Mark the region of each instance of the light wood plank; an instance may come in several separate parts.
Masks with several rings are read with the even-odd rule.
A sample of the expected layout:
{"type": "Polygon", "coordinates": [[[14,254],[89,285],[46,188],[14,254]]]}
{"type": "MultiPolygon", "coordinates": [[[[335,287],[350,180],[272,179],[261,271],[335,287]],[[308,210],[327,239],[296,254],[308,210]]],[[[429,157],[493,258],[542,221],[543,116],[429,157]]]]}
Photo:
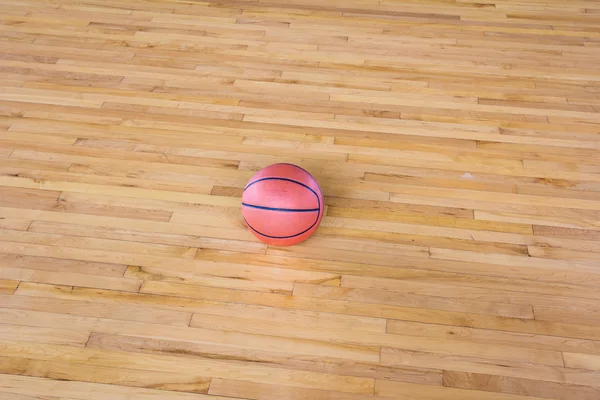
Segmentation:
{"type": "Polygon", "coordinates": [[[104,398],[108,395],[115,399],[127,399],[128,397],[135,396],[143,400],[164,398],[162,399],[175,400],[224,400],[224,397],[214,397],[198,394],[180,393],[169,391],[164,391],[153,389],[141,389],[115,385],[72,381],[65,381],[33,377],[27,377],[15,375],[1,374],[0,381],[5,391],[19,395],[32,396],[60,396],[61,399],[90,399],[94,400],[104,398]]]}
{"type": "Polygon", "coordinates": [[[376,382],[375,394],[388,397],[393,397],[401,399],[411,399],[409,398],[424,399],[480,399],[484,395],[486,399],[503,400],[540,400],[542,397],[525,396],[488,392],[483,392],[475,390],[467,390],[444,387],[425,387],[416,385],[382,380],[376,382]]]}
{"type": "Polygon", "coordinates": [[[76,273],[59,272],[9,267],[0,267],[0,277],[8,279],[13,279],[30,282],[34,282],[50,284],[58,284],[118,290],[137,291],[142,284],[141,280],[135,279],[127,279],[76,273]]]}
{"type": "Polygon", "coordinates": [[[125,265],[102,263],[98,263],[71,261],[63,259],[44,257],[34,257],[5,253],[0,254],[0,266],[5,267],[19,268],[59,272],[70,272],[100,276],[121,277],[124,273],[126,269],[125,265]]]}
{"type": "Polygon", "coordinates": [[[10,393],[3,391],[0,394],[1,395],[14,400],[71,400],[73,399],[60,398],[52,396],[46,396],[42,395],[38,396],[33,396],[25,395],[14,393],[10,393]]]}
{"type": "MultiPolygon", "coordinates": [[[[299,388],[287,386],[258,384],[254,383],[221,379],[214,379],[211,383],[209,394],[213,395],[232,396],[241,396],[248,399],[257,399],[272,400],[284,398],[289,399],[304,399],[309,398],[320,399],[343,400],[355,400],[364,399],[365,395],[360,395],[338,392],[299,388]]],[[[381,398],[380,396],[374,397],[369,395],[369,398],[381,398]]]]}
{"type": "MultiPolygon", "coordinates": [[[[298,285],[298,289],[295,293],[310,294],[319,298],[353,301],[364,303],[387,304],[408,307],[423,308],[479,314],[494,315],[526,319],[533,319],[534,315],[530,306],[517,306],[506,304],[456,300],[438,297],[434,295],[403,294],[398,291],[393,291],[362,289],[346,288],[346,275],[342,280],[342,287],[325,287],[302,285],[298,285]]],[[[356,280],[365,279],[362,277],[353,279],[356,280]]]]}
{"type": "MultiPolygon", "coordinates": [[[[78,381],[103,384],[168,391],[200,393],[206,394],[212,379],[193,374],[170,373],[163,371],[159,372],[120,368],[107,368],[87,365],[83,363],[55,362],[41,361],[24,358],[18,358],[0,357],[0,373],[51,379],[71,381],[78,381]]],[[[164,396],[170,392],[163,392],[164,396]]]]}
{"type": "Polygon", "coordinates": [[[14,218],[9,218],[5,217],[0,220],[0,228],[4,229],[17,230],[24,231],[28,229],[31,225],[33,221],[14,218]]]}
{"type": "Polygon", "coordinates": [[[137,241],[135,242],[162,244],[176,246],[186,246],[192,248],[196,248],[220,250],[234,250],[239,252],[263,254],[266,249],[266,245],[258,242],[252,241],[229,239],[225,237],[217,238],[199,235],[141,231],[122,228],[112,228],[100,226],[76,225],[64,223],[59,223],[36,221],[29,226],[29,231],[34,232],[51,233],[76,236],[89,237],[95,237],[105,239],[137,241]]]}
{"type": "Polygon", "coordinates": [[[0,313],[5,320],[14,324],[24,324],[46,327],[87,327],[94,330],[108,333],[92,335],[87,345],[100,348],[113,349],[119,351],[125,348],[132,352],[136,352],[173,355],[177,349],[187,349],[186,356],[208,359],[218,359],[257,362],[279,368],[347,375],[348,376],[394,379],[401,381],[429,384],[441,384],[441,371],[415,368],[392,368],[381,366],[376,363],[368,363],[356,361],[356,353],[348,352],[347,346],[304,340],[290,340],[271,336],[249,335],[241,333],[207,330],[109,319],[82,317],[32,311],[1,309],[0,313]],[[341,355],[347,354],[346,358],[323,357],[323,355],[341,355]],[[278,350],[273,350],[274,345],[278,350]]]}
{"type": "MultiPolygon", "coordinates": [[[[597,355],[593,355],[581,353],[563,353],[564,358],[566,366],[572,368],[576,368],[584,370],[599,371],[600,369],[600,359],[597,355]]],[[[600,385],[596,384],[592,386],[598,387],[600,385]]]]}
{"type": "Polygon", "coordinates": [[[584,351],[594,355],[600,353],[600,342],[596,340],[589,340],[568,338],[557,336],[552,336],[540,334],[529,334],[489,329],[471,328],[465,327],[430,324],[415,322],[394,320],[389,322],[388,327],[388,332],[403,335],[419,333],[418,335],[424,337],[454,339],[459,339],[463,338],[477,342],[503,343],[531,348],[550,349],[561,351],[584,351]]]}
{"type": "MultiPolygon", "coordinates": [[[[395,347],[414,350],[427,350],[435,353],[450,354],[478,354],[485,358],[504,358],[514,360],[528,360],[532,362],[537,361],[544,364],[553,365],[563,365],[562,356],[557,352],[519,349],[500,346],[485,346],[486,354],[482,355],[483,348],[471,343],[461,343],[457,341],[449,342],[432,340],[425,338],[420,338],[409,336],[404,336],[373,334],[366,338],[360,332],[352,333],[346,332],[338,334],[339,340],[348,343],[359,343],[363,345],[374,345],[378,343],[395,347]]],[[[245,319],[240,318],[225,320],[218,318],[210,318],[205,316],[196,315],[192,319],[191,326],[202,327],[219,326],[226,330],[240,330],[259,333],[264,331],[259,328],[253,327],[244,329],[240,325],[245,324],[245,319]]],[[[321,339],[328,334],[327,330],[307,332],[297,328],[292,332],[283,326],[278,329],[277,334],[282,336],[321,339]]]]}
{"type": "Polygon", "coordinates": [[[183,326],[188,326],[191,315],[191,313],[171,311],[147,309],[142,309],[127,305],[90,304],[68,300],[31,297],[29,296],[12,296],[2,295],[3,307],[21,310],[32,310],[50,312],[66,313],[74,315],[97,317],[108,317],[116,319],[131,320],[150,323],[155,322],[168,325],[183,326]],[[134,316],[130,315],[136,310],[134,316]]]}
{"type": "Polygon", "coordinates": [[[534,396],[561,400],[575,397],[587,400],[597,398],[600,390],[596,388],[560,383],[554,383],[523,379],[472,373],[465,373],[453,371],[448,371],[444,373],[444,382],[445,386],[465,389],[475,389],[490,392],[495,392],[525,396],[534,396]]]}
{"type": "Polygon", "coordinates": [[[406,280],[365,277],[343,276],[342,287],[390,291],[398,293],[412,293],[416,291],[418,294],[451,298],[459,298],[494,301],[502,303],[513,304],[549,306],[567,306],[575,310],[581,308],[593,310],[596,303],[593,299],[598,299],[594,290],[586,290],[580,286],[548,283],[535,283],[525,280],[479,277],[470,275],[448,274],[440,273],[436,274],[432,273],[431,277],[445,278],[451,285],[440,282],[429,282],[427,273],[420,276],[418,272],[407,276],[406,280]],[[456,288],[460,286],[461,290],[457,292],[456,288]],[[408,283],[408,278],[412,278],[408,283]]]}
{"type": "Polygon", "coordinates": [[[91,238],[84,238],[76,236],[60,235],[45,233],[25,232],[4,230],[0,232],[0,240],[21,243],[27,243],[58,246],[66,246],[76,248],[101,249],[110,248],[116,251],[121,251],[125,253],[134,253],[139,254],[188,259],[193,259],[198,249],[189,247],[152,244],[139,244],[135,242],[128,242],[112,240],[91,238]]]}
{"type": "Polygon", "coordinates": [[[91,332],[84,329],[75,330],[71,330],[25,326],[5,324],[0,324],[0,340],[6,340],[21,341],[78,346],[82,347],[86,344],[91,332]]]}
{"type": "Polygon", "coordinates": [[[0,281],[0,293],[5,294],[10,294],[14,293],[19,284],[19,281],[2,279],[0,281]]]}
{"type": "Polygon", "coordinates": [[[373,393],[373,379],[351,377],[272,368],[241,363],[236,365],[222,361],[213,360],[209,362],[189,359],[183,360],[174,356],[162,356],[103,351],[89,348],[79,349],[64,346],[52,345],[30,345],[23,342],[3,342],[2,346],[5,355],[10,356],[23,348],[27,349],[28,358],[40,360],[56,359],[61,360],[70,360],[74,362],[86,362],[90,365],[107,366],[121,365],[126,361],[131,368],[155,371],[159,371],[166,367],[172,368],[171,372],[178,372],[189,373],[193,371],[228,379],[244,378],[243,380],[266,383],[280,381],[292,386],[312,388],[326,388],[328,384],[340,391],[351,393],[373,393]],[[89,359],[93,356],[94,360],[89,359]]]}
{"type": "Polygon", "coordinates": [[[8,309],[3,308],[1,313],[5,320],[15,325],[42,325],[42,328],[60,326],[64,328],[82,326],[88,329],[107,333],[93,333],[87,343],[88,347],[109,350],[168,355],[184,355],[209,361],[213,359],[232,360],[260,363],[278,368],[338,374],[360,377],[389,377],[402,381],[430,383],[440,382],[440,371],[428,371],[419,369],[379,367],[378,363],[361,361],[368,357],[372,357],[372,351],[359,346],[352,347],[318,341],[280,338],[270,335],[251,335],[242,333],[199,329],[179,326],[121,320],[117,319],[73,316],[36,311],[8,309]],[[328,361],[324,364],[321,363],[323,357],[328,361]]]}
{"type": "Polygon", "coordinates": [[[592,387],[597,387],[598,372],[587,369],[572,368],[573,366],[583,364],[579,361],[571,363],[566,362],[567,367],[549,367],[544,365],[528,363],[517,363],[505,361],[501,364],[491,363],[486,359],[452,356],[441,357],[432,353],[385,349],[382,350],[382,365],[395,365],[427,367],[433,367],[433,363],[447,370],[503,376],[558,383],[564,383],[592,387]]]}
{"type": "MultiPolygon", "coordinates": [[[[247,344],[242,347],[232,347],[210,342],[194,343],[126,336],[93,334],[90,338],[87,347],[108,350],[120,351],[124,349],[133,353],[170,355],[180,353],[192,359],[208,361],[216,359],[264,363],[265,366],[283,367],[301,371],[322,371],[327,372],[327,368],[320,368],[316,363],[318,357],[324,357],[333,364],[332,372],[339,374],[343,370],[347,371],[349,376],[356,376],[358,372],[369,366],[374,367],[378,364],[367,359],[371,349],[358,346],[338,346],[322,344],[318,342],[295,340],[294,344],[298,347],[295,353],[287,353],[284,348],[268,356],[264,349],[266,345],[272,347],[275,342],[286,344],[286,341],[280,340],[268,336],[255,338],[264,340],[262,346],[255,344],[247,344]],[[295,362],[288,358],[293,358],[295,354],[300,357],[306,357],[303,362],[295,362]],[[358,368],[351,368],[352,363],[358,363],[358,368]],[[321,349],[320,353],[314,354],[317,347],[321,349]],[[312,351],[308,350],[312,343],[312,351]],[[271,345],[266,343],[271,340],[271,345]],[[303,346],[305,351],[300,351],[303,346]],[[335,367],[340,369],[336,372],[335,367]]],[[[399,371],[393,376],[401,376],[403,371],[399,371]]],[[[202,330],[192,329],[193,332],[203,333],[202,330]]],[[[415,370],[413,375],[418,375],[419,371],[415,370]]],[[[287,341],[287,348],[292,341],[287,341]]],[[[221,333],[227,335],[227,331],[221,333]]],[[[217,332],[212,330],[213,335],[217,332]]]]}

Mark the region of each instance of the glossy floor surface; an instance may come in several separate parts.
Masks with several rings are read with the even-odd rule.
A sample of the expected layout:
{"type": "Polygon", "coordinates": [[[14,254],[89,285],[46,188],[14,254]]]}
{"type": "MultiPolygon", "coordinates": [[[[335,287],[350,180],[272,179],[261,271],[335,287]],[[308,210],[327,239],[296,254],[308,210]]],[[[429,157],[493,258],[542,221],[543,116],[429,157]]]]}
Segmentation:
{"type": "Polygon", "coordinates": [[[600,3],[596,1],[520,0],[213,0],[1,0],[0,5],[0,400],[157,400],[161,399],[348,400],[600,400],[600,3]],[[324,191],[326,210],[320,229],[310,240],[291,248],[268,247],[257,241],[243,224],[240,208],[242,188],[257,169],[276,162],[294,163],[313,173],[324,191]]]}

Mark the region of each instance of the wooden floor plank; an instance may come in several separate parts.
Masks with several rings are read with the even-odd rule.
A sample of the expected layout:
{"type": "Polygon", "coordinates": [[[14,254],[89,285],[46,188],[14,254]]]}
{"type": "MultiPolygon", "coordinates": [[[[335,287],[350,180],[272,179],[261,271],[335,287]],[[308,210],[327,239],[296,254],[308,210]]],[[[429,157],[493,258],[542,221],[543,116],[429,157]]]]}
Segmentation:
{"type": "MultiPolygon", "coordinates": [[[[49,312],[56,311],[76,315],[96,317],[109,317],[117,319],[128,320],[130,319],[127,315],[135,308],[127,305],[115,305],[99,304],[92,306],[89,304],[66,300],[43,298],[24,296],[10,296],[2,295],[3,303],[4,307],[22,310],[32,310],[49,312]]],[[[135,316],[131,318],[132,320],[144,322],[156,322],[168,325],[183,326],[188,326],[191,314],[183,312],[170,311],[146,309],[138,309],[135,316]]]]}
{"type": "MultiPolygon", "coordinates": [[[[126,349],[131,353],[158,354],[168,355],[178,352],[194,359],[200,359],[207,360],[216,359],[258,362],[279,367],[286,366],[295,370],[320,370],[318,366],[310,367],[314,358],[327,356],[334,366],[344,369],[345,364],[352,362],[368,365],[377,364],[373,359],[378,359],[378,352],[364,346],[329,346],[315,342],[295,340],[298,351],[305,359],[304,365],[300,363],[286,362],[282,359],[293,355],[282,349],[271,357],[267,356],[257,345],[246,345],[249,349],[239,348],[233,348],[225,346],[208,346],[196,343],[189,343],[177,341],[156,340],[138,337],[111,335],[99,335],[93,334],[88,343],[87,347],[105,350],[115,350],[126,349]],[[318,346],[322,351],[316,355],[315,351],[318,346]],[[301,344],[305,344],[304,351],[300,351],[301,344]],[[312,351],[308,349],[310,344],[314,345],[312,351]],[[377,352],[377,357],[372,356],[377,352]],[[250,352],[254,350],[254,355],[250,352]]],[[[263,339],[263,348],[271,338],[265,335],[263,339]]],[[[285,343],[286,342],[272,337],[273,342],[285,343]]],[[[349,375],[356,375],[351,368],[347,368],[349,375]]]]}
{"type": "MultiPolygon", "coordinates": [[[[284,398],[289,399],[304,399],[308,398],[319,399],[344,400],[358,400],[365,397],[362,395],[358,395],[339,392],[297,388],[293,387],[276,385],[268,385],[221,379],[214,379],[211,383],[209,394],[213,395],[232,396],[243,396],[244,398],[258,400],[258,399],[271,400],[284,398]]],[[[369,398],[378,399],[384,399],[384,397],[378,396],[369,396],[369,398]]]]}
{"type": "Polygon", "coordinates": [[[491,392],[495,392],[525,396],[535,396],[545,398],[560,400],[576,397],[581,399],[590,400],[598,397],[600,389],[576,385],[571,385],[537,381],[517,378],[513,378],[473,373],[465,373],[453,371],[444,372],[444,382],[445,386],[466,389],[474,389],[491,392]]]}
{"type": "MultiPolygon", "coordinates": [[[[389,304],[409,307],[433,309],[462,312],[477,313],[527,319],[533,319],[534,315],[530,306],[523,306],[523,307],[500,303],[491,303],[472,301],[453,300],[449,298],[439,298],[435,295],[403,294],[396,292],[390,292],[366,289],[340,288],[333,287],[327,288],[317,286],[297,285],[295,294],[303,293],[305,296],[309,293],[315,297],[345,300],[379,304],[389,304]]],[[[342,282],[346,281],[345,275],[342,282]]]]}
{"type": "MultiPolygon", "coordinates": [[[[172,368],[171,372],[200,372],[218,377],[232,379],[241,378],[247,381],[255,381],[261,383],[278,382],[284,382],[290,386],[313,388],[325,388],[329,386],[343,392],[364,394],[373,392],[373,379],[324,374],[311,372],[297,371],[258,366],[247,363],[231,363],[214,360],[209,361],[186,359],[182,359],[175,356],[164,356],[105,351],[90,348],[78,349],[72,347],[53,345],[28,345],[20,345],[26,348],[29,358],[40,360],[47,360],[57,358],[62,360],[69,359],[75,362],[83,362],[92,365],[109,367],[127,362],[131,368],[155,371],[160,371],[164,368],[172,368]],[[94,357],[94,362],[89,358],[94,357]]],[[[4,354],[8,356],[18,351],[19,342],[14,342],[11,346],[10,342],[4,342],[3,346],[4,354]]]]}
{"type": "Polygon", "coordinates": [[[0,293],[7,294],[11,294],[15,291],[18,286],[20,282],[15,280],[0,279],[0,293]]]}
{"type": "Polygon", "coordinates": [[[110,228],[98,226],[80,225],[75,225],[38,221],[36,221],[29,226],[29,231],[37,232],[63,234],[67,235],[129,241],[191,247],[196,248],[220,250],[233,250],[245,253],[253,253],[264,254],[266,247],[264,244],[246,240],[227,239],[226,237],[217,238],[198,235],[139,231],[130,229],[110,228]]]}
{"type": "Polygon", "coordinates": [[[584,351],[594,355],[600,353],[600,342],[596,340],[577,339],[539,334],[528,334],[509,331],[452,326],[440,325],[406,321],[390,321],[387,332],[405,335],[410,334],[417,334],[424,337],[454,339],[467,338],[476,342],[505,343],[517,346],[523,346],[531,348],[552,349],[559,351],[584,351]]]}
{"type": "Polygon", "coordinates": [[[440,371],[433,371],[407,368],[403,369],[379,367],[376,362],[363,361],[368,358],[373,359],[373,350],[358,346],[351,347],[312,340],[286,339],[267,335],[255,335],[217,330],[208,330],[161,324],[125,321],[116,319],[72,316],[37,311],[2,309],[2,315],[8,322],[25,326],[42,325],[41,329],[56,329],[51,327],[58,326],[69,327],[84,326],[91,330],[105,333],[93,333],[86,346],[100,349],[127,350],[128,352],[173,355],[187,356],[208,361],[212,359],[234,360],[260,363],[273,366],[299,370],[333,373],[343,373],[349,376],[387,377],[391,379],[428,383],[440,383],[440,371]],[[324,364],[319,364],[323,359],[328,361],[324,364]]]}
{"type": "Polygon", "coordinates": [[[406,282],[411,276],[404,281],[381,278],[367,278],[348,275],[343,277],[341,286],[345,288],[379,290],[403,293],[417,291],[417,294],[450,298],[460,298],[484,301],[492,301],[510,304],[558,306],[566,306],[576,309],[581,308],[594,309],[596,296],[594,290],[586,291],[581,286],[534,283],[530,281],[511,279],[476,277],[471,275],[445,274],[430,274],[440,280],[445,277],[451,285],[440,282],[430,283],[426,273],[420,278],[419,273],[414,273],[410,282],[406,282]],[[456,290],[457,285],[463,289],[459,294],[456,290]],[[534,293],[544,294],[544,296],[539,296],[534,293]]]}
{"type": "Polygon", "coordinates": [[[60,380],[5,374],[1,374],[0,380],[6,393],[14,394],[36,399],[44,400],[44,396],[54,396],[55,398],[80,400],[87,399],[100,399],[104,398],[108,395],[115,399],[126,399],[133,395],[140,399],[156,399],[160,398],[172,400],[182,399],[197,400],[224,400],[224,397],[210,397],[206,395],[174,392],[166,390],[132,388],[125,386],[64,380],[60,380]]]}
{"type": "Polygon", "coordinates": [[[364,377],[392,379],[400,381],[441,385],[441,371],[415,368],[392,368],[380,366],[376,363],[360,362],[354,359],[358,353],[349,352],[343,345],[329,344],[323,342],[277,338],[272,336],[250,335],[235,332],[215,331],[155,324],[149,324],[119,320],[90,318],[32,311],[2,309],[0,312],[7,322],[29,326],[56,327],[70,327],[85,326],[104,333],[95,333],[90,339],[89,346],[118,350],[124,346],[132,352],[173,355],[179,349],[179,356],[193,357],[207,360],[216,359],[246,361],[280,368],[364,377]],[[347,358],[327,357],[330,355],[338,357],[345,352],[347,358]]]}
{"type": "Polygon", "coordinates": [[[45,257],[32,257],[21,255],[6,253],[0,254],[0,266],[5,267],[20,268],[36,270],[41,270],[59,272],[71,272],[99,276],[122,277],[126,269],[126,266],[117,264],[99,263],[91,263],[71,261],[64,259],[60,259],[45,257]]]}
{"type": "Polygon", "coordinates": [[[91,332],[84,330],[68,330],[48,328],[39,328],[28,326],[22,326],[6,324],[0,324],[0,336],[1,340],[15,340],[67,345],[78,346],[84,347],[89,338],[91,332]]]}
{"type": "Polygon", "coordinates": [[[483,396],[488,399],[509,400],[527,400],[525,399],[538,400],[542,397],[524,396],[489,392],[485,393],[475,390],[466,390],[443,387],[421,387],[414,385],[388,381],[378,380],[376,383],[375,393],[377,395],[393,397],[401,399],[415,398],[414,392],[419,394],[415,395],[417,399],[479,399],[483,396]]]}
{"type": "Polygon", "coordinates": [[[169,391],[186,392],[206,394],[212,379],[193,374],[168,373],[164,371],[158,372],[121,368],[107,368],[67,362],[38,361],[26,358],[18,358],[0,357],[0,370],[4,374],[8,374],[51,379],[88,382],[138,388],[143,388],[169,391]]]}
{"type": "Polygon", "coordinates": [[[562,383],[592,387],[597,387],[598,371],[578,367],[580,365],[588,364],[587,360],[574,360],[572,364],[566,362],[567,367],[550,367],[538,364],[526,363],[515,363],[507,361],[500,363],[491,363],[483,359],[454,356],[450,357],[443,357],[430,353],[382,349],[382,364],[387,365],[398,365],[430,368],[434,364],[446,370],[474,373],[479,373],[542,381],[547,382],[562,383]]]}

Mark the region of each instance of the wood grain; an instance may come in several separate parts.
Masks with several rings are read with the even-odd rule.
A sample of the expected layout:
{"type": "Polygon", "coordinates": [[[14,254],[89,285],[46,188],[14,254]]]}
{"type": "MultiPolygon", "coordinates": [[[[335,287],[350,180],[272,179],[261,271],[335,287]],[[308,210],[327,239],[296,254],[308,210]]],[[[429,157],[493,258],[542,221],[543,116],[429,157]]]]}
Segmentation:
{"type": "Polygon", "coordinates": [[[0,3],[0,398],[19,400],[182,399],[215,400],[335,400],[383,399],[597,400],[600,396],[600,76],[598,69],[600,8],[594,1],[352,0],[341,2],[310,0],[85,0],[7,0],[0,3]],[[243,188],[257,170],[277,162],[298,164],[317,178],[325,198],[324,219],[315,235],[302,244],[280,249],[257,241],[246,227],[240,211],[243,188]]]}

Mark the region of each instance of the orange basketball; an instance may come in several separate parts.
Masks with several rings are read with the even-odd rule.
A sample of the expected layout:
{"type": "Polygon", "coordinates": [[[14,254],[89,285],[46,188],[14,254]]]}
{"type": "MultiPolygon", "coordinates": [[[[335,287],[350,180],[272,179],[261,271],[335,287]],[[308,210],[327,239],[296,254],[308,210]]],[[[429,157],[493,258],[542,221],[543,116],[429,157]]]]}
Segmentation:
{"type": "Polygon", "coordinates": [[[292,164],[275,164],[259,170],[250,180],[244,190],[242,197],[242,214],[247,225],[253,234],[260,240],[268,244],[279,246],[288,246],[302,242],[309,238],[316,230],[322,219],[324,206],[322,193],[316,179],[305,170],[292,164]]]}

